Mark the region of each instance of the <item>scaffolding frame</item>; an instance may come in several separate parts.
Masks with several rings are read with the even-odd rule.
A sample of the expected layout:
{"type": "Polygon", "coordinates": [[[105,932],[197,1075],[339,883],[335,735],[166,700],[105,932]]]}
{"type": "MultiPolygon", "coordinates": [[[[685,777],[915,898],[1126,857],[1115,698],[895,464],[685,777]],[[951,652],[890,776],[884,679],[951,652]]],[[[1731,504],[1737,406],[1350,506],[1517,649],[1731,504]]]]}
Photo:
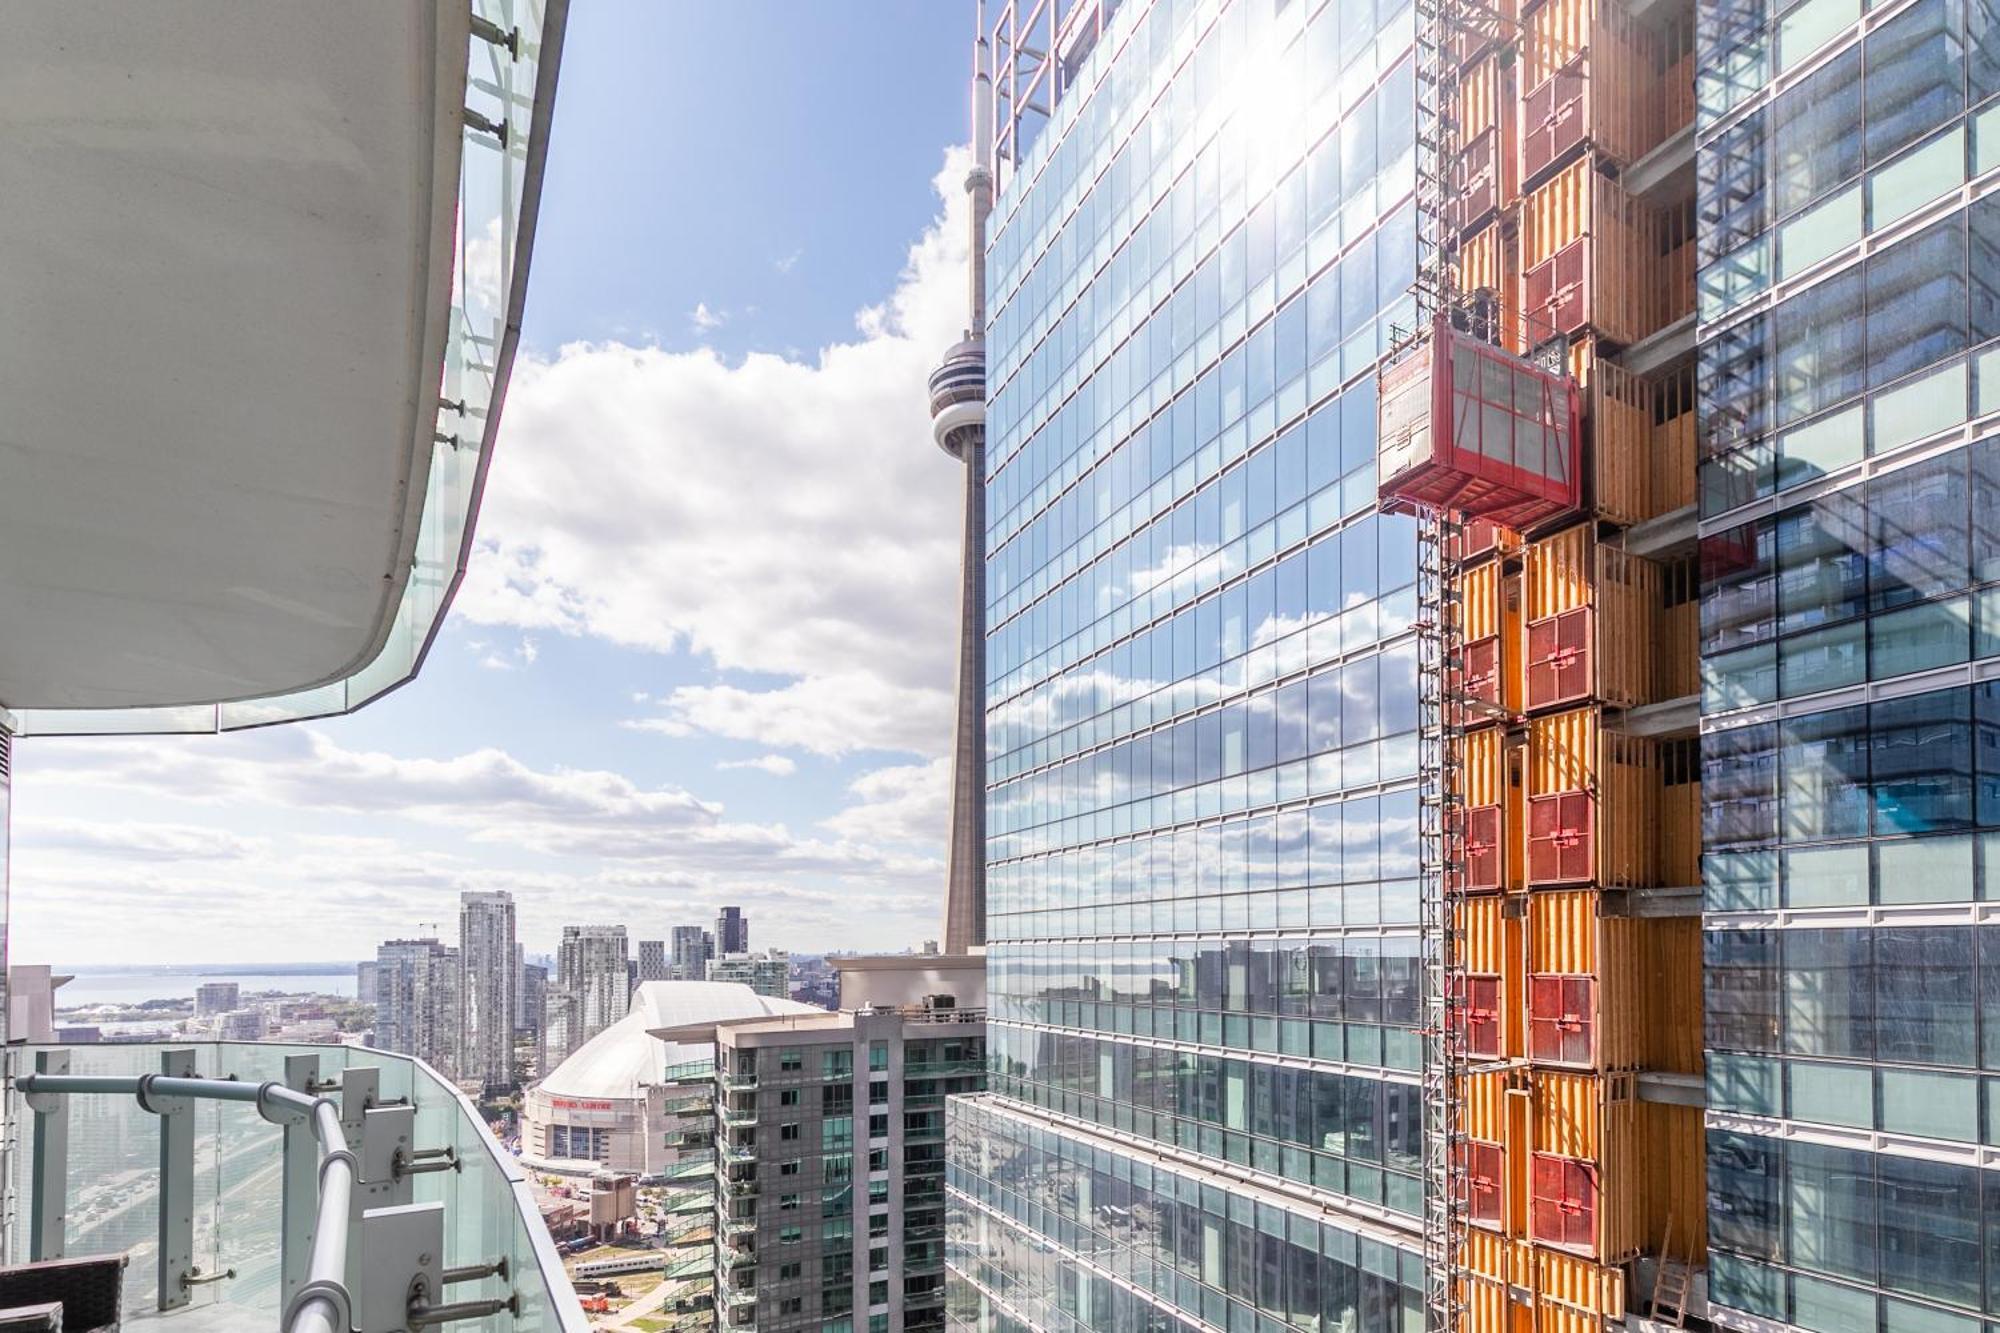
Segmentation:
{"type": "MultiPolygon", "coordinates": [[[[991,158],[997,172],[996,189],[1003,188],[1054,114],[1058,102],[1102,36],[1122,0],[1002,0],[990,29],[994,113],[992,123],[991,158]]],[[[982,36],[989,34],[982,15],[980,25],[982,36]]]]}
{"type": "MultiPolygon", "coordinates": [[[[1418,578],[1420,937],[1424,1055],[1422,1069],[1424,1302],[1428,1333],[1457,1333],[1462,1306],[1461,1257],[1468,1201],[1463,1093],[1468,1064],[1462,1008],[1469,1002],[1464,983],[1462,916],[1456,904],[1464,862],[1464,770],[1463,629],[1458,578],[1465,544],[1462,514],[1427,506],[1420,511],[1418,578]]],[[[1478,0],[1416,0],[1415,114],[1416,338],[1428,337],[1439,314],[1454,318],[1460,311],[1460,237],[1451,188],[1459,153],[1459,67],[1455,40],[1471,16],[1459,8],[1478,0]]]]}

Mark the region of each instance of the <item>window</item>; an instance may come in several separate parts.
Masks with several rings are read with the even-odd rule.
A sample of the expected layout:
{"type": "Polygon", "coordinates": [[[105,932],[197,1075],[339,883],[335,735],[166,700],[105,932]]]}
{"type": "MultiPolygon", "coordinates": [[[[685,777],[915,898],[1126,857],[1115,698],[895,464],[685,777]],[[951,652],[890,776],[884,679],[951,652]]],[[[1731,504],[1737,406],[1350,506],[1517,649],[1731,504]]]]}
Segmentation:
{"type": "Polygon", "coordinates": [[[803,1231],[802,1227],[797,1225],[788,1225],[780,1229],[778,1240],[785,1244],[797,1243],[802,1239],[803,1231]]]}
{"type": "Polygon", "coordinates": [[[851,1078],[854,1057],[851,1049],[841,1048],[824,1051],[822,1056],[823,1076],[827,1080],[851,1078]]]}
{"type": "Polygon", "coordinates": [[[796,1280],[801,1277],[801,1264],[795,1261],[781,1264],[778,1268],[778,1278],[780,1282],[796,1280]]]}
{"type": "Polygon", "coordinates": [[[1786,1150],[1785,1208],[1791,1261],[1806,1268],[1874,1283],[1880,1251],[1877,1234],[1875,1184],[1870,1156],[1839,1149],[1793,1142],[1786,1150]]]}
{"type": "Polygon", "coordinates": [[[1707,1174],[1709,1190],[1709,1226],[1713,1245],[1771,1261],[1779,1258],[1783,1241],[1783,1217],[1780,1207],[1781,1143],[1769,1138],[1711,1130],[1707,1136],[1707,1174]]]}
{"type": "Polygon", "coordinates": [[[796,1211],[800,1206],[800,1193],[784,1193],[779,1196],[779,1211],[796,1211]]]}
{"type": "Polygon", "coordinates": [[[800,1102],[801,1090],[797,1088],[788,1088],[780,1091],[779,1096],[779,1106],[797,1106],[800,1102]]]}
{"type": "Polygon", "coordinates": [[[1879,162],[1920,135],[1963,113],[1964,46],[1959,31],[1960,0],[1925,0],[1870,34],[1865,46],[1867,149],[1870,161],[1879,162]]]}
{"type": "Polygon", "coordinates": [[[778,1168],[780,1176],[794,1176],[800,1173],[800,1162],[796,1160],[783,1161],[778,1164],[778,1168]]]}
{"type": "Polygon", "coordinates": [[[884,1105],[888,1100],[888,1083],[884,1081],[871,1081],[869,1085],[869,1105],[884,1105]]]}
{"type": "Polygon", "coordinates": [[[883,1071],[889,1067],[889,1053],[887,1041],[876,1040],[869,1043],[869,1070],[874,1071],[883,1071]]]}
{"type": "Polygon", "coordinates": [[[797,1123],[787,1123],[780,1126],[780,1140],[788,1142],[797,1141],[801,1138],[801,1125],[797,1123]]]}
{"type": "Polygon", "coordinates": [[[1965,346],[1968,310],[1966,282],[1965,219],[1962,214],[1947,219],[1871,258],[1867,264],[1867,330],[1870,385],[1878,386],[1961,351],[1965,346]]]}
{"type": "Polygon", "coordinates": [[[886,1137],[889,1132],[889,1118],[887,1114],[877,1114],[869,1116],[868,1133],[871,1139],[886,1137]]]}
{"type": "Polygon", "coordinates": [[[785,1047],[779,1051],[779,1067],[782,1072],[796,1072],[803,1069],[803,1058],[801,1049],[796,1047],[785,1047]]]}
{"type": "Polygon", "coordinates": [[[886,1271],[888,1267],[888,1251],[886,1247],[870,1248],[868,1262],[870,1272],[886,1271]]]}

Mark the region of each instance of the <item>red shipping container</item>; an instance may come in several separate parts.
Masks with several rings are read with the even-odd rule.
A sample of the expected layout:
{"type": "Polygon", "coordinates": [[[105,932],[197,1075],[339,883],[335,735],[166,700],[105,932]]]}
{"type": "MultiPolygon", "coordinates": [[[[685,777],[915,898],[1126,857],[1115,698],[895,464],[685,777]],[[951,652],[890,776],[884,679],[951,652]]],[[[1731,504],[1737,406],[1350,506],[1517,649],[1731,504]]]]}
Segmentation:
{"type": "Polygon", "coordinates": [[[1378,403],[1380,496],[1391,509],[1441,508],[1512,527],[1525,527],[1577,508],[1580,503],[1579,397],[1573,382],[1457,330],[1441,315],[1427,340],[1381,375],[1378,403]]]}

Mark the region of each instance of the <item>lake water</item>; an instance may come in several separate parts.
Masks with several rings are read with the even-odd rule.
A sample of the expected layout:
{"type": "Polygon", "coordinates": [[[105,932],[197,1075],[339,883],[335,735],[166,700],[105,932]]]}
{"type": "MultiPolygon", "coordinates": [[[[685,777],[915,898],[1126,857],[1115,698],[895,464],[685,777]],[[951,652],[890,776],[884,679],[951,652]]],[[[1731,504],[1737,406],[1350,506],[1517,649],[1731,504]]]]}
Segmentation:
{"type": "Polygon", "coordinates": [[[355,965],[330,963],[300,970],[260,971],[222,966],[209,971],[196,967],[56,967],[57,974],[73,974],[74,979],[57,991],[57,1005],[64,1009],[103,1004],[135,1004],[152,999],[192,999],[198,985],[214,980],[238,983],[244,993],[273,990],[291,993],[314,993],[352,997],[356,992],[355,965]]]}

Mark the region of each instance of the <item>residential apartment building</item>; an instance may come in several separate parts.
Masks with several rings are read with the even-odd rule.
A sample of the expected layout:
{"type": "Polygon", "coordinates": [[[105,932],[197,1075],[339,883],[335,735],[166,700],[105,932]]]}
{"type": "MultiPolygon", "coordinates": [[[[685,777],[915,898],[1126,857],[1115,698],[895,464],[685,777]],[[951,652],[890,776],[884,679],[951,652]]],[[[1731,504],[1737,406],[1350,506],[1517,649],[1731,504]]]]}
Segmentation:
{"type": "Polygon", "coordinates": [[[638,982],[669,980],[669,967],[666,942],[662,940],[640,940],[638,944],[637,975],[638,982]]]}
{"type": "Polygon", "coordinates": [[[713,934],[698,925],[674,926],[670,932],[670,959],[671,979],[694,980],[705,979],[707,962],[715,956],[715,943],[713,934]]]}
{"type": "Polygon", "coordinates": [[[517,1084],[514,1061],[519,951],[514,900],[508,891],[468,891],[461,893],[459,958],[462,970],[458,1077],[482,1082],[488,1090],[497,1091],[517,1084]]]}
{"type": "Polygon", "coordinates": [[[840,959],[844,991],[858,1006],[847,1011],[725,1021],[668,1037],[715,1041],[717,1128],[716,1296],[719,1328],[775,1333],[864,1325],[880,1333],[944,1328],[945,1098],[984,1086],[983,970],[976,957],[900,957],[840,959]]]}
{"type": "Polygon", "coordinates": [[[207,982],[197,986],[195,993],[195,1017],[200,1018],[214,1017],[238,1009],[240,1005],[240,984],[233,982],[207,982]]]}
{"type": "Polygon", "coordinates": [[[458,1078],[457,1059],[460,1035],[461,970],[458,950],[431,938],[386,941],[377,948],[375,1047],[421,1059],[449,1078],[458,1078]]]}
{"type": "Polygon", "coordinates": [[[720,909],[713,936],[713,956],[747,953],[749,949],[749,923],[738,906],[726,906],[720,909]]]}
{"type": "Polygon", "coordinates": [[[2000,37],[1991,8],[1958,0],[1900,0],[1866,7],[1808,0],[1794,5],[1703,4],[1699,52],[1701,503],[1709,1222],[1711,1320],[1733,1328],[1968,1329],[2000,1307],[2000,1178],[1994,1171],[1995,1086],[1980,1071],[2000,1068],[2000,938],[1984,923],[2000,764],[2000,597],[2000,447],[1992,437],[2000,395],[2000,173],[2000,37]]]}
{"type": "Polygon", "coordinates": [[[516,1027],[517,1037],[525,1035],[529,1043],[533,1076],[545,1075],[549,1069],[547,1043],[546,1002],[548,991],[547,968],[540,964],[521,963],[516,1027]]]}
{"type": "Polygon", "coordinates": [[[356,998],[358,1003],[372,1005],[377,1002],[377,964],[372,960],[364,960],[356,963],[356,998]]]}
{"type": "MultiPolygon", "coordinates": [[[[564,926],[558,952],[557,986],[567,997],[561,1051],[565,1056],[627,1013],[631,991],[628,938],[625,926],[564,926]]],[[[556,1059],[552,1041],[551,1057],[556,1059]]]]}
{"type": "Polygon", "coordinates": [[[706,979],[712,981],[738,982],[749,986],[756,994],[782,999],[790,997],[789,958],[784,950],[767,950],[757,954],[727,954],[711,960],[706,967],[706,979]]]}

